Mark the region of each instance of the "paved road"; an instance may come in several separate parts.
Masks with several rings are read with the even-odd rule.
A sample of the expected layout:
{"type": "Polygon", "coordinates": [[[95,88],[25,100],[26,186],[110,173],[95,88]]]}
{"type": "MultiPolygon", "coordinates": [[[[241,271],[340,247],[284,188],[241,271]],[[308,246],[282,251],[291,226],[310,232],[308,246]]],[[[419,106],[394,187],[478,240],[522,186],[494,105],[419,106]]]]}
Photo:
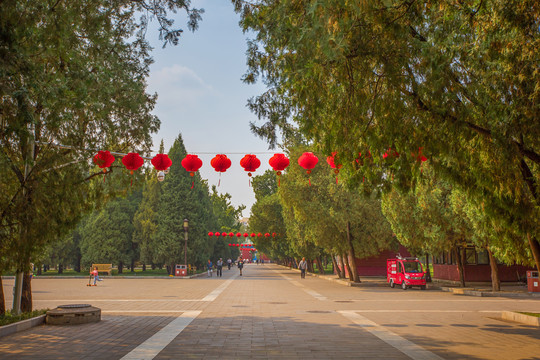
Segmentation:
{"type": "MultiPolygon", "coordinates": [[[[249,265],[244,268],[244,276],[239,277],[237,269],[225,270],[223,278],[173,279],[107,279],[95,287],[87,287],[83,279],[34,279],[33,284],[35,308],[42,308],[74,303],[89,303],[102,309],[102,322],[92,324],[65,326],[39,326],[23,332],[0,338],[0,359],[309,359],[540,359],[540,328],[503,321],[500,315],[501,310],[540,311],[540,299],[479,298],[454,295],[436,290],[403,290],[386,287],[349,287],[314,277],[300,278],[299,273],[276,265],[249,265]]],[[[4,294],[11,295],[12,280],[4,280],[4,294]]],[[[11,303],[11,298],[6,296],[7,303],[11,303]]]]}

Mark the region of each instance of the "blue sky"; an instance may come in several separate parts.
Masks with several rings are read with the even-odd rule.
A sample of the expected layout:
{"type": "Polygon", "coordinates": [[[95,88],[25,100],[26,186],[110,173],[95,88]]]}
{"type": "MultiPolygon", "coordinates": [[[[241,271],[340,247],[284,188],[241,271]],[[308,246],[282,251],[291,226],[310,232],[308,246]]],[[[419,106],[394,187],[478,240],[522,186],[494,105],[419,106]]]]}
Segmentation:
{"type": "MultiPolygon", "coordinates": [[[[162,49],[155,30],[146,34],[154,47],[153,54],[155,62],[152,66],[148,83],[148,92],[158,92],[158,100],[154,112],[162,122],[160,131],[154,137],[154,148],[158,150],[160,141],[164,139],[165,149],[168,150],[177,136],[181,133],[188,153],[197,154],[203,161],[203,166],[200,171],[202,177],[209,180],[209,186],[218,184],[219,176],[210,165],[210,160],[218,153],[225,153],[232,161],[232,167],[221,175],[220,192],[231,194],[233,206],[246,205],[247,209],[243,212],[243,216],[249,216],[250,207],[255,201],[253,190],[249,185],[247,173],[239,165],[240,159],[247,153],[267,153],[257,155],[262,164],[254,175],[261,174],[269,167],[268,160],[272,155],[268,149],[267,143],[250,132],[249,125],[250,121],[257,121],[256,117],[246,106],[248,98],[263,93],[265,88],[263,84],[249,85],[242,83],[241,78],[247,69],[245,52],[247,48],[246,41],[247,36],[243,34],[238,24],[239,18],[229,0],[192,0],[192,7],[205,9],[199,29],[193,33],[187,30],[184,17],[176,16],[175,25],[185,30],[179,44],[162,49]]],[[[182,159],[171,159],[176,162],[182,159]]]]}

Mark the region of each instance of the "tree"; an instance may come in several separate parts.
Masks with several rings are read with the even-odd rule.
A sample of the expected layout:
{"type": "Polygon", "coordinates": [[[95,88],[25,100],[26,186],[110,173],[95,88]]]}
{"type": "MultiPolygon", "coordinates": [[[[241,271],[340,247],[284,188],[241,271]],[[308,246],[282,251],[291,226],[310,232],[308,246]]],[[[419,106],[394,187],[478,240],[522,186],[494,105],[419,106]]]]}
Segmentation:
{"type": "Polygon", "coordinates": [[[271,170],[267,170],[264,174],[254,177],[252,184],[256,200],[251,209],[249,225],[249,231],[256,233],[277,233],[278,237],[257,237],[252,240],[260,253],[263,253],[274,259],[284,259],[293,255],[290,251],[286,228],[283,216],[283,209],[277,191],[278,188],[275,174],[271,170]]]}
{"type": "MultiPolygon", "coordinates": [[[[183,219],[189,219],[189,240],[187,244],[187,259],[189,264],[194,264],[201,268],[214,253],[215,239],[208,237],[207,230],[215,226],[216,220],[212,211],[212,204],[207,183],[201,179],[198,173],[192,178],[179,162],[174,161],[162,185],[162,192],[157,214],[158,225],[156,246],[154,256],[154,262],[167,264],[171,275],[175,264],[184,264],[185,253],[184,248],[184,238],[183,219]],[[191,189],[193,180],[194,185],[191,189]]],[[[169,157],[177,159],[183,159],[187,153],[180,134],[169,151],[169,157]]]]}
{"type": "Polygon", "coordinates": [[[158,219],[157,214],[161,198],[161,186],[154,175],[149,175],[144,186],[141,203],[136,212],[133,221],[134,228],[133,241],[137,245],[140,250],[140,259],[145,265],[150,264],[154,265],[154,262],[158,240],[156,235],[158,228],[158,219]]]}
{"type": "MultiPolygon", "coordinates": [[[[88,172],[88,160],[94,154],[83,149],[111,149],[122,152],[134,149],[147,150],[151,144],[150,134],[159,128],[159,120],[151,113],[156,97],[145,93],[145,78],[148,74],[150,62],[149,47],[144,38],[149,18],[157,18],[160,25],[160,35],[165,42],[177,43],[181,30],[172,28],[172,21],[166,15],[180,8],[188,13],[190,29],[195,30],[202,11],[190,8],[189,1],[164,0],[148,2],[143,0],[131,1],[124,0],[87,2],[75,0],[64,3],[37,0],[31,2],[13,1],[0,3],[0,43],[1,53],[0,96],[2,100],[0,120],[0,181],[3,189],[0,198],[0,248],[7,250],[17,272],[16,287],[20,289],[21,279],[20,274],[29,270],[30,260],[50,243],[63,236],[78,222],[82,213],[94,207],[92,202],[97,198],[87,180],[98,174],[88,172]],[[144,13],[138,23],[134,17],[144,13]]],[[[26,294],[31,294],[29,273],[25,277],[26,294]]]]}
{"type": "Polygon", "coordinates": [[[540,90],[538,86],[540,74],[537,70],[539,37],[538,15],[540,8],[536,0],[517,1],[495,0],[476,3],[443,1],[436,4],[410,1],[318,2],[279,1],[253,2],[234,0],[244,31],[254,31],[255,39],[249,42],[247,82],[255,82],[260,76],[269,87],[268,91],[250,101],[249,106],[265,123],[261,126],[252,125],[253,131],[275,144],[278,130],[289,136],[294,121],[300,133],[327,152],[339,151],[349,179],[357,184],[364,178],[373,183],[394,184],[404,187],[412,186],[412,178],[419,176],[421,150],[427,156],[438,174],[489,209],[489,213],[520,237],[528,240],[536,266],[540,268],[539,220],[540,182],[540,128],[538,124],[540,90]],[[372,151],[374,164],[383,165],[382,154],[389,146],[402,155],[388,167],[357,165],[358,152],[372,151]]]}
{"type": "Polygon", "coordinates": [[[82,238],[81,244],[82,262],[87,268],[94,263],[113,263],[118,265],[118,272],[122,273],[125,264],[130,264],[133,271],[133,264],[138,258],[138,250],[133,239],[134,228],[133,221],[135,213],[142,199],[141,190],[135,192],[127,198],[120,198],[109,202],[102,210],[94,212],[92,216],[88,219],[84,227],[81,232],[82,238]]]}
{"type": "MultiPolygon", "coordinates": [[[[241,224],[239,221],[245,206],[242,205],[236,208],[231,204],[231,195],[227,193],[223,194],[219,194],[215,185],[213,185],[210,197],[212,205],[212,212],[215,218],[215,228],[223,232],[233,232],[237,233],[243,231],[241,224]]],[[[215,241],[215,247],[212,255],[212,259],[223,258],[236,258],[236,251],[232,250],[227,244],[227,239],[219,236],[215,241]]]]}

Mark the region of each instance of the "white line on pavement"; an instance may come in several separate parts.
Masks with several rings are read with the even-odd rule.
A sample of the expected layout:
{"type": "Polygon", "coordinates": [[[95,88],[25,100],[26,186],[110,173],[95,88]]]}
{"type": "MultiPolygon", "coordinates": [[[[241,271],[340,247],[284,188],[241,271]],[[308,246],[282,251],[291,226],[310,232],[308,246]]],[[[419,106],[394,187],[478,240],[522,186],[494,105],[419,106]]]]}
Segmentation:
{"type": "Polygon", "coordinates": [[[169,302],[167,303],[174,302],[195,302],[204,301],[206,300],[193,299],[195,300],[179,299],[63,299],[59,300],[51,299],[52,300],[45,299],[41,299],[37,300],[35,299],[32,301],[51,302],[80,302],[78,303],[85,302],[169,302]]]}
{"type": "Polygon", "coordinates": [[[480,313],[499,313],[502,311],[488,310],[423,310],[413,309],[415,310],[407,309],[403,309],[397,310],[393,309],[391,310],[354,310],[354,312],[371,313],[385,313],[400,312],[423,313],[480,313]]]}
{"type": "Polygon", "coordinates": [[[234,276],[227,280],[206,296],[201,300],[199,301],[204,301],[209,302],[214,301],[232,282],[237,276],[238,278],[238,274],[235,274],[234,276]]]}
{"type": "Polygon", "coordinates": [[[166,326],[144,342],[120,359],[123,360],[151,360],[156,356],[177,336],[202,312],[200,311],[187,311],[166,326]]]}
{"type": "Polygon", "coordinates": [[[293,280],[286,276],[282,275],[284,278],[288,280],[293,284],[299,287],[304,291],[310,295],[314,297],[319,300],[323,301],[328,300],[327,297],[324,296],[320,294],[315,291],[305,288],[305,286],[299,282],[295,280],[293,280]]]}
{"type": "Polygon", "coordinates": [[[341,314],[356,324],[360,326],[388,344],[407,355],[414,360],[443,360],[441,357],[409,341],[377,324],[353,311],[337,311],[341,314]]]}
{"type": "Polygon", "coordinates": [[[122,313],[184,313],[190,310],[104,310],[106,311],[101,311],[102,314],[107,313],[107,314],[122,313]]]}

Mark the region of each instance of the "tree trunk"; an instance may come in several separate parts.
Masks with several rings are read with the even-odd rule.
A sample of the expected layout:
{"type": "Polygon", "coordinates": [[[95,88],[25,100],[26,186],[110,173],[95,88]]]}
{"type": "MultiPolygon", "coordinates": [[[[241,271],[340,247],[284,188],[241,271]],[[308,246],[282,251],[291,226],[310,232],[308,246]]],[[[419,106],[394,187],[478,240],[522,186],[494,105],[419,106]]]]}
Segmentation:
{"type": "Polygon", "coordinates": [[[63,268],[64,270],[63,264],[59,264],[58,267],[58,272],[59,276],[61,274],[63,274],[63,268]]]}
{"type": "Polygon", "coordinates": [[[2,276],[1,278],[2,274],[0,271],[0,316],[3,316],[5,313],[5,301],[3,289],[2,276]]]}
{"type": "Polygon", "coordinates": [[[79,273],[81,272],[81,261],[82,257],[80,253],[79,255],[78,253],[74,268],[75,271],[79,273]]]}
{"type": "Polygon", "coordinates": [[[460,247],[456,246],[454,249],[454,253],[456,258],[456,262],[458,267],[458,271],[460,280],[461,287],[466,287],[464,275],[465,276],[464,272],[464,268],[462,258],[462,252],[460,247]]]}
{"type": "Polygon", "coordinates": [[[131,261],[131,266],[130,264],[131,270],[129,271],[134,272],[136,271],[134,269],[135,265],[135,261],[133,258],[131,261]]]}
{"type": "Polygon", "coordinates": [[[313,260],[311,259],[307,259],[307,271],[311,273],[314,273],[313,262],[313,260]]]}
{"type": "Polygon", "coordinates": [[[123,274],[123,269],[124,265],[122,261],[121,260],[118,264],[118,274],[123,274]]]}
{"type": "Polygon", "coordinates": [[[356,258],[354,248],[352,242],[352,237],[350,233],[350,223],[348,220],[347,225],[347,238],[349,246],[349,255],[350,259],[349,260],[350,268],[352,269],[353,277],[355,283],[359,283],[361,282],[359,277],[357,268],[356,263],[356,258]]]}
{"type": "Polygon", "coordinates": [[[531,236],[530,232],[527,232],[527,236],[528,240],[535,263],[537,271],[540,271],[540,245],[537,239],[536,238],[531,236]]]}
{"type": "Polygon", "coordinates": [[[25,272],[23,277],[23,281],[21,301],[21,312],[25,313],[26,312],[31,312],[33,308],[32,300],[31,279],[31,275],[29,272],[25,272]]]}
{"type": "Polygon", "coordinates": [[[42,275],[42,267],[40,263],[37,267],[37,275],[42,275]]]}
{"type": "Polygon", "coordinates": [[[349,261],[348,257],[346,253],[343,253],[342,258],[345,263],[345,265],[349,279],[350,281],[354,281],[354,279],[349,262],[349,261]]]}
{"type": "Polygon", "coordinates": [[[332,257],[333,271],[333,273],[338,275],[339,278],[342,278],[341,270],[340,270],[334,255],[330,256],[332,257]]]}
{"type": "MultiPolygon", "coordinates": [[[[346,273],[346,269],[343,257],[343,254],[339,256],[339,262],[340,262],[342,278],[346,278],[347,274],[346,273]]],[[[337,254],[336,256],[338,256],[337,254]]]]}
{"type": "Polygon", "coordinates": [[[153,262],[151,265],[151,269],[154,270],[156,269],[156,266],[153,262]]]}
{"type": "Polygon", "coordinates": [[[319,255],[316,259],[317,264],[318,268],[320,274],[324,275],[325,273],[324,267],[320,257],[319,255]]]}
{"type": "Polygon", "coordinates": [[[486,247],[487,253],[488,251],[490,265],[491,273],[492,290],[495,291],[500,291],[500,279],[499,277],[498,268],[495,257],[493,256],[492,251],[488,248],[490,247],[486,247]]]}
{"type": "Polygon", "coordinates": [[[147,264],[143,263],[142,270],[143,272],[146,271],[146,265],[147,264]]]}
{"type": "Polygon", "coordinates": [[[432,280],[430,272],[429,255],[430,254],[426,254],[425,256],[426,268],[426,282],[432,282],[432,280]]]}

